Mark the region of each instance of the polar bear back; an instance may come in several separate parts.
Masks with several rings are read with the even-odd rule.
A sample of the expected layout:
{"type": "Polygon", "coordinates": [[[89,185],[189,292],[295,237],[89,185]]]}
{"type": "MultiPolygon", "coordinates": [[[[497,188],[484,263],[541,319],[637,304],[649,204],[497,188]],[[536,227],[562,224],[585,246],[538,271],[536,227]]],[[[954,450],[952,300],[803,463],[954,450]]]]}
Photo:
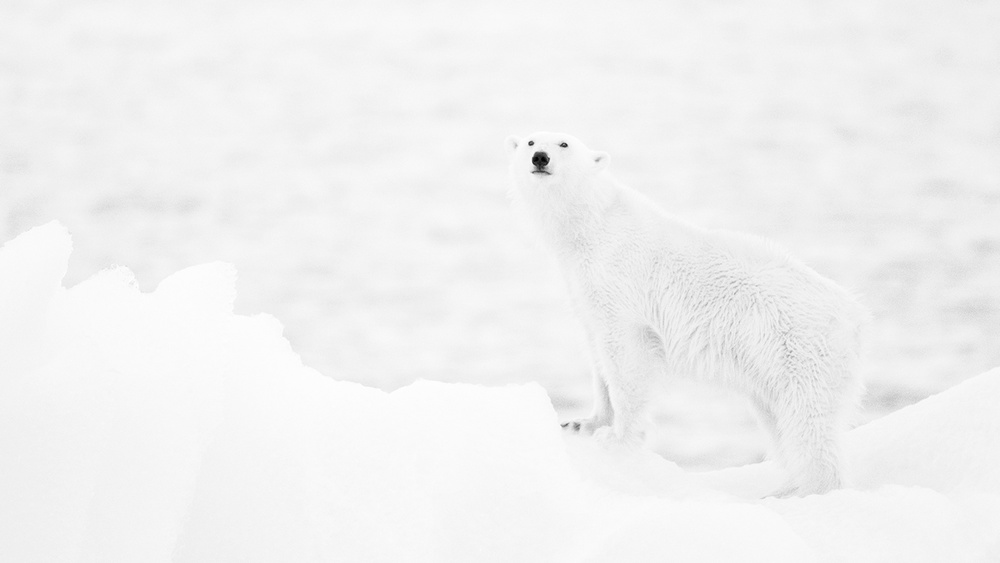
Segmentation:
{"type": "Polygon", "coordinates": [[[662,211],[644,196],[614,182],[617,199],[608,209],[603,234],[588,259],[579,264],[577,296],[592,301],[591,306],[650,326],[663,335],[666,360],[677,369],[746,381],[734,371],[803,371],[807,366],[788,366],[789,358],[815,358],[837,365],[830,368],[847,370],[854,361],[858,333],[868,318],[862,305],[847,291],[789,255],[778,245],[760,237],[722,230],[710,230],[693,226],[662,211]],[[588,271],[582,263],[599,264],[588,271]],[[793,355],[789,347],[801,349],[793,355]]]}

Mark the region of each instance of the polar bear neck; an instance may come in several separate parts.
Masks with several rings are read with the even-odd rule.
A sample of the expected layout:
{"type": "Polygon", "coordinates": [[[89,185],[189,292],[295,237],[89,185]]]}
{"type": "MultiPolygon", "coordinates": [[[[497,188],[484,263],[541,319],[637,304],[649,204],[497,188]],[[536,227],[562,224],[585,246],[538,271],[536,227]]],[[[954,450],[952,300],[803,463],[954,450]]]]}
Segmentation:
{"type": "Polygon", "coordinates": [[[575,255],[586,254],[601,237],[610,211],[619,202],[622,188],[608,173],[602,173],[593,177],[571,177],[551,182],[543,186],[523,185],[515,193],[515,202],[531,220],[535,228],[539,230],[544,240],[560,255],[575,255]]]}

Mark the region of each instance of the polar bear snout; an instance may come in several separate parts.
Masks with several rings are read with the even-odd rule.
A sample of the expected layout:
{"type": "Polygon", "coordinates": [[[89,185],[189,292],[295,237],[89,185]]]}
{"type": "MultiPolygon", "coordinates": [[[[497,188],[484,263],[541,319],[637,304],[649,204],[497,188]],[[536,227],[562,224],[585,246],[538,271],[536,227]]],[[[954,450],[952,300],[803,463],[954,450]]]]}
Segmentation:
{"type": "Polygon", "coordinates": [[[531,173],[541,173],[548,174],[550,173],[544,169],[549,163],[549,158],[547,153],[543,151],[538,151],[533,154],[531,161],[535,168],[531,173]]]}

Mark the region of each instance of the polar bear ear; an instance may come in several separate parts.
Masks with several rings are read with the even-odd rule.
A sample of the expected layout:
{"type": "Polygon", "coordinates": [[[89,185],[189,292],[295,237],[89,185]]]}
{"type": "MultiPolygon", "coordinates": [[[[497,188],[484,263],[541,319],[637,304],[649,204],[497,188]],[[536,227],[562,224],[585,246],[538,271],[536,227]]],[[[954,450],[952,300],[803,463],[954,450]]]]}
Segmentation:
{"type": "Polygon", "coordinates": [[[507,137],[505,141],[505,146],[508,153],[515,151],[520,144],[520,139],[512,134],[511,136],[507,137]]]}
{"type": "Polygon", "coordinates": [[[592,158],[594,163],[597,170],[601,170],[606,169],[608,165],[610,160],[610,155],[606,152],[596,151],[592,153],[592,158]]]}

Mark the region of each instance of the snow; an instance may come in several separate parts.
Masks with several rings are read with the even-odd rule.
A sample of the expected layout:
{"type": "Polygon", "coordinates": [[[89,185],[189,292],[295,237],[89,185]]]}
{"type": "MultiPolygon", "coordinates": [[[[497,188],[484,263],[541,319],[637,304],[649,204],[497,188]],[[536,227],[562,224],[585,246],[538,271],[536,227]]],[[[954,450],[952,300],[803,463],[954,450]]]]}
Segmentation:
{"type": "Polygon", "coordinates": [[[760,497],[780,481],[780,472],[768,462],[705,473],[687,471],[647,450],[608,450],[589,439],[562,435],[548,392],[536,384],[489,386],[421,381],[390,392],[327,377],[301,363],[272,316],[234,314],[236,270],[222,262],[195,266],[166,277],[153,292],[143,292],[127,268],[109,268],[68,289],[61,287],[71,244],[66,228],[53,222],[24,233],[0,249],[0,375],[0,551],[11,561],[725,561],[988,561],[1000,558],[1000,421],[994,412],[1000,398],[1000,370],[984,373],[928,399],[853,430],[846,440],[852,486],[826,495],[784,500],[760,497]]]}

